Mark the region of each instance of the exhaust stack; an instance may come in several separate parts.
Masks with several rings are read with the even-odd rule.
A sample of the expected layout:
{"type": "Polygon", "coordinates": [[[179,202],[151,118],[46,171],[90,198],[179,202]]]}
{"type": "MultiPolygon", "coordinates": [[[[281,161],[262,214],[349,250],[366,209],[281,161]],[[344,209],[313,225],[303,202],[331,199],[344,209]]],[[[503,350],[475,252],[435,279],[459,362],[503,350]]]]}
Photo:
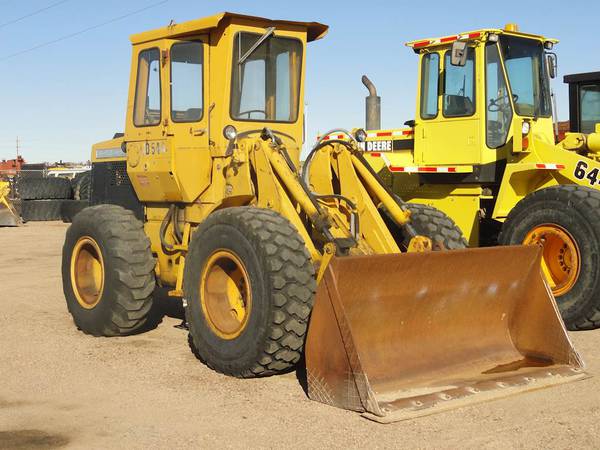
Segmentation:
{"type": "Polygon", "coordinates": [[[366,119],[365,128],[368,130],[376,130],[381,128],[381,98],[377,94],[375,86],[366,75],[362,75],[362,82],[369,91],[369,94],[366,98],[366,119]]]}

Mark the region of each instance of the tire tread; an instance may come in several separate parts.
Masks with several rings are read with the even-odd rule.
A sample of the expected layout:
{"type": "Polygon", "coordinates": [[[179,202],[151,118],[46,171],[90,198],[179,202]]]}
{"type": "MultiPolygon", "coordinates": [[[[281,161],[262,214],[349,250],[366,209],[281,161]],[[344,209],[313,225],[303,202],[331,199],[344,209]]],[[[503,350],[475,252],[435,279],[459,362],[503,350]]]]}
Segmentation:
{"type": "MultiPolygon", "coordinates": [[[[450,250],[466,248],[468,244],[462,232],[450,217],[440,210],[428,205],[417,203],[407,203],[407,206],[411,213],[410,219],[412,224],[416,231],[432,239],[434,244],[442,245],[444,249],[450,250]]],[[[406,239],[405,245],[409,244],[406,239]]]]}
{"type": "MultiPolygon", "coordinates": [[[[114,301],[110,319],[107,323],[100,323],[92,329],[84,329],[79,327],[85,333],[97,336],[119,336],[131,334],[143,327],[149,314],[152,304],[152,294],[155,288],[154,261],[150,248],[150,242],[144,231],[142,223],[136,218],[132,212],[119,206],[102,204],[85,208],[75,216],[74,221],[87,221],[98,224],[99,228],[105,230],[111,230],[104,244],[108,255],[103,255],[106,263],[112,266],[104,269],[114,271],[114,301]],[[143,255],[142,258],[133,258],[132,255],[143,255]]],[[[77,312],[71,303],[67,302],[69,310],[77,323],[77,312]]],[[[65,244],[64,251],[68,251],[65,244]]]]}
{"type": "MultiPolygon", "coordinates": [[[[559,202],[564,205],[573,208],[589,221],[591,226],[596,227],[600,238],[600,191],[583,186],[573,185],[558,185],[538,190],[528,195],[511,210],[499,235],[498,242],[504,245],[515,244],[511,241],[511,237],[524,215],[531,213],[532,205],[543,205],[552,202],[559,202]]],[[[573,331],[600,328],[600,295],[595,302],[590,302],[584,310],[576,317],[567,319],[563,318],[568,328],[573,331]]]]}
{"type": "Polygon", "coordinates": [[[70,199],[72,196],[72,192],[71,183],[69,179],[58,177],[50,177],[46,178],[25,178],[20,180],[19,185],[19,195],[22,200],[34,200],[57,199],[70,199]]]}
{"type": "MultiPolygon", "coordinates": [[[[301,358],[310,313],[316,289],[316,282],[312,262],[304,243],[293,225],[281,215],[273,211],[251,207],[231,207],[214,213],[195,231],[198,236],[214,223],[230,223],[234,222],[244,224],[246,234],[267,262],[264,268],[273,287],[272,296],[273,300],[267,337],[259,356],[251,367],[240,373],[232,373],[221,367],[217,367],[197,352],[199,343],[194,341],[194,337],[190,332],[190,337],[196,354],[206,365],[219,372],[243,378],[271,375],[293,367],[301,358]]],[[[188,324],[192,317],[187,317],[188,324]]],[[[189,314],[188,307],[185,315],[189,314]]]]}
{"type": "Polygon", "coordinates": [[[63,200],[48,199],[46,200],[25,200],[21,202],[21,215],[24,222],[37,221],[52,221],[61,220],[61,211],[63,200]]]}

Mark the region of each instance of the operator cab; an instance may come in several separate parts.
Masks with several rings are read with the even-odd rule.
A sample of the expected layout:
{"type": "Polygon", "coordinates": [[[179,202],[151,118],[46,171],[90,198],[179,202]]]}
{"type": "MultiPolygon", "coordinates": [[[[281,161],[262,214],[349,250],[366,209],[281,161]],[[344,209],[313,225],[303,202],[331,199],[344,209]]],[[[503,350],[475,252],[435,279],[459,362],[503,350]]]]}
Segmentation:
{"type": "Polygon", "coordinates": [[[227,157],[230,153],[230,145],[237,135],[239,144],[245,136],[260,134],[265,127],[273,128],[286,145],[294,163],[298,165],[304,130],[303,103],[306,43],[323,38],[329,27],[320,23],[277,20],[225,12],[219,14],[132,35],[132,58],[124,136],[94,145],[93,203],[117,203],[134,211],[139,218],[143,217],[143,202],[194,202],[210,185],[213,157],[227,157]]]}
{"type": "Polygon", "coordinates": [[[407,43],[420,57],[419,91],[415,124],[415,162],[426,164],[485,164],[498,160],[497,150],[507,157],[513,151],[529,151],[527,136],[531,131],[538,136],[553,136],[552,107],[550,80],[556,73],[556,56],[548,52],[557,41],[540,36],[518,32],[516,25],[507,25],[505,29],[486,29],[446,37],[414,41],[407,43]],[[515,132],[522,134],[509,145],[515,132]]]}

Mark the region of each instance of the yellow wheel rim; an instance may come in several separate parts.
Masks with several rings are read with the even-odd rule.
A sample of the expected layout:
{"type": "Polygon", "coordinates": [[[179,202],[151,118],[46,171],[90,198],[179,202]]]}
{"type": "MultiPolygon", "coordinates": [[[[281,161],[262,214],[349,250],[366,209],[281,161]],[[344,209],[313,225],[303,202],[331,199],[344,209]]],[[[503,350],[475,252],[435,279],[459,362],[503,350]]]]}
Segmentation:
{"type": "Polygon", "coordinates": [[[88,236],[82,236],[76,243],[72,253],[70,269],[72,288],[78,302],[83,308],[90,309],[94,308],[99,302],[102,295],[104,284],[104,266],[102,254],[96,241],[92,238],[88,236]]]}
{"type": "Polygon", "coordinates": [[[200,292],[200,299],[203,313],[210,328],[219,337],[229,340],[234,339],[240,335],[246,327],[250,314],[252,303],[251,287],[245,266],[235,254],[227,250],[216,250],[208,259],[202,270],[200,292]]]}
{"type": "Polygon", "coordinates": [[[542,269],[551,288],[555,296],[559,296],[565,294],[573,287],[577,280],[580,272],[581,260],[579,249],[576,242],[570,234],[563,228],[555,224],[544,224],[536,227],[529,232],[524,239],[523,244],[528,245],[539,245],[543,247],[542,264],[542,269]]]}

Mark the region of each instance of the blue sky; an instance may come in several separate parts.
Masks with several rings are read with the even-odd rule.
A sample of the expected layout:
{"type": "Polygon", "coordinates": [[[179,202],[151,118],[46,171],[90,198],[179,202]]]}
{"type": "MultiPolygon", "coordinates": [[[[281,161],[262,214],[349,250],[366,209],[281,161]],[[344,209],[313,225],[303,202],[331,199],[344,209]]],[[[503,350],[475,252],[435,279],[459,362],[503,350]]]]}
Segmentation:
{"type": "Polygon", "coordinates": [[[0,157],[14,158],[16,136],[21,137],[23,157],[32,162],[61,160],[76,161],[88,160],[92,143],[112,137],[113,132],[123,131],[130,58],[129,34],[166,25],[171,19],[180,22],[224,11],[232,11],[281,19],[318,21],[331,25],[327,38],[308,46],[306,97],[309,136],[337,127],[363,126],[364,122],[364,99],[366,92],[360,81],[361,74],[366,74],[374,81],[382,98],[382,126],[388,127],[400,126],[414,115],[417,62],[416,55],[403,44],[408,40],[446,35],[486,27],[501,27],[508,22],[517,22],[522,30],[558,38],[562,42],[555,48],[559,56],[559,78],[552,83],[557,96],[560,119],[568,118],[567,87],[562,82],[563,74],[600,70],[600,2],[593,0],[570,2],[549,0],[544,2],[504,1],[500,2],[450,1],[405,2],[397,1],[320,1],[304,0],[300,2],[266,1],[209,1],[173,0],[111,24],[15,57],[7,56],[129,13],[155,3],[160,0],[67,0],[54,7],[13,24],[8,22],[53,4],[58,0],[0,0],[0,157]]]}

